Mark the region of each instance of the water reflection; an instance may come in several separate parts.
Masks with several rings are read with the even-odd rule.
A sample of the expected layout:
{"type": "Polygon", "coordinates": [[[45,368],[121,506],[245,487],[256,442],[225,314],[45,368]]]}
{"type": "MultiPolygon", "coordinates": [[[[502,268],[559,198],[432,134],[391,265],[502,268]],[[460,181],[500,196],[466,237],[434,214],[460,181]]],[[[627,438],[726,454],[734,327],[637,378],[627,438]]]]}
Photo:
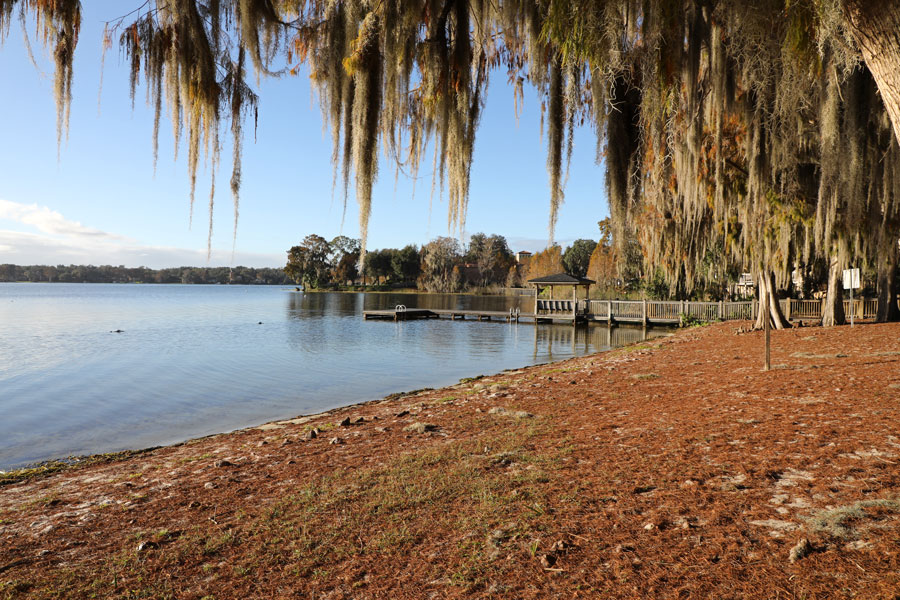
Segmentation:
{"type": "Polygon", "coordinates": [[[157,445],[378,398],[393,392],[454,384],[461,378],[577,356],[640,341],[645,334],[640,328],[487,322],[442,319],[400,322],[363,320],[362,310],[405,306],[440,309],[506,311],[517,308],[529,313],[533,298],[421,294],[306,293],[261,286],[180,286],[79,284],[0,284],[0,469],[55,457],[157,445]]]}
{"type": "Polygon", "coordinates": [[[604,324],[576,325],[539,325],[533,328],[533,358],[537,359],[543,353],[552,360],[599,352],[632,344],[667,334],[666,329],[648,329],[631,326],[622,326],[610,327],[604,324]]]}
{"type": "MultiPolygon", "coordinates": [[[[652,330],[628,326],[609,327],[604,324],[578,325],[558,324],[508,323],[500,321],[454,321],[446,319],[410,321],[362,321],[362,310],[391,309],[401,304],[409,307],[450,310],[479,310],[507,312],[511,309],[527,310],[532,300],[528,296],[516,297],[479,296],[447,294],[383,293],[375,294],[314,292],[289,294],[287,302],[288,321],[303,321],[303,326],[288,329],[288,344],[297,351],[319,354],[327,350],[346,353],[354,348],[368,348],[373,352],[390,353],[390,344],[404,349],[406,362],[425,356],[433,360],[449,361],[476,358],[489,358],[508,353],[519,354],[528,345],[530,362],[543,362],[603,351],[631,344],[664,334],[667,330],[652,330]]],[[[424,367],[428,370],[439,370],[441,365],[431,364],[424,367]]]]}

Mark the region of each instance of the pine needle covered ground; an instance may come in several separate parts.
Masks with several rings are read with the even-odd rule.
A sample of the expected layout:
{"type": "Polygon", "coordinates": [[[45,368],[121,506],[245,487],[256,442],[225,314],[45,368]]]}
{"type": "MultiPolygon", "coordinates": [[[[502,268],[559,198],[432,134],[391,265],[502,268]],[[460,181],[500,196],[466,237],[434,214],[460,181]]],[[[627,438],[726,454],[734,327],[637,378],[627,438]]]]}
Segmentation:
{"type": "Polygon", "coordinates": [[[900,578],[900,324],[773,331],[773,372],[760,372],[762,333],[736,334],[734,324],[718,324],[617,351],[502,374],[299,419],[206,438],[134,456],[20,481],[8,476],[0,488],[0,598],[539,598],[562,597],[655,598],[895,598],[900,578]]]}

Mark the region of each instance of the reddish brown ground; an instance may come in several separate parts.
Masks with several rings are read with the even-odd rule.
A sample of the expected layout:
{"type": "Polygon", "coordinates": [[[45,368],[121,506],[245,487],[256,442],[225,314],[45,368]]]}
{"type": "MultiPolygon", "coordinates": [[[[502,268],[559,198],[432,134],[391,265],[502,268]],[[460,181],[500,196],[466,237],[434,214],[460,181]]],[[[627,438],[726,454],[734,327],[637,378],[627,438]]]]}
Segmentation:
{"type": "Polygon", "coordinates": [[[761,372],[762,334],[736,334],[736,324],[695,329],[623,350],[500,374],[457,386],[335,411],[329,414],[192,441],[125,460],[75,469],[41,479],[0,486],[0,597],[119,598],[649,598],[898,598],[900,581],[900,324],[773,331],[773,371],[761,372]],[[810,541],[810,553],[790,563],[788,554],[803,537],[810,541]],[[403,431],[411,423],[435,425],[433,432],[403,431]],[[366,418],[360,425],[336,426],[346,416],[366,418]],[[302,439],[312,425],[324,429],[315,440],[302,439]]]}

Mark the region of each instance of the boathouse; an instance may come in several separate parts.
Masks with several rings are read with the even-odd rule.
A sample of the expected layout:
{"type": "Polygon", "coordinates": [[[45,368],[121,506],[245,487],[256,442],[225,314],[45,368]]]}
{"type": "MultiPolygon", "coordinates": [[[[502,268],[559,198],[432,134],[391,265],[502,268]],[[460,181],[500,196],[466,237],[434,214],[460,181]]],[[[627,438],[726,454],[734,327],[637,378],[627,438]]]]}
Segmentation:
{"type": "Polygon", "coordinates": [[[571,315],[572,320],[586,320],[590,310],[589,294],[590,286],[596,282],[582,277],[578,277],[565,273],[555,274],[531,279],[526,282],[535,288],[534,314],[536,319],[543,317],[549,319],[554,316],[571,315]],[[572,288],[571,297],[562,298],[558,288],[572,288]],[[541,292],[549,287],[549,298],[540,298],[541,292]],[[579,289],[583,289],[583,299],[579,300],[578,295],[579,289]]]}

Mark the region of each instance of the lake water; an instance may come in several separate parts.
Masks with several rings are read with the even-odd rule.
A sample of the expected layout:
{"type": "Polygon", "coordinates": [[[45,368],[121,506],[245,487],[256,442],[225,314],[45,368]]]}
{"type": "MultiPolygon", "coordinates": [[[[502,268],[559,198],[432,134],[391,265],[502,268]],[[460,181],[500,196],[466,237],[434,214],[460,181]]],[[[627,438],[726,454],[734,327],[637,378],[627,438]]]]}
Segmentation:
{"type": "Polygon", "coordinates": [[[531,311],[531,298],[409,294],[303,293],[280,287],[241,286],[0,283],[0,470],[53,458],[159,445],[378,398],[394,392],[454,384],[461,378],[596,352],[642,339],[641,329],[551,325],[523,323],[430,320],[404,322],[364,321],[362,309],[391,308],[399,303],[411,307],[531,311]]]}

